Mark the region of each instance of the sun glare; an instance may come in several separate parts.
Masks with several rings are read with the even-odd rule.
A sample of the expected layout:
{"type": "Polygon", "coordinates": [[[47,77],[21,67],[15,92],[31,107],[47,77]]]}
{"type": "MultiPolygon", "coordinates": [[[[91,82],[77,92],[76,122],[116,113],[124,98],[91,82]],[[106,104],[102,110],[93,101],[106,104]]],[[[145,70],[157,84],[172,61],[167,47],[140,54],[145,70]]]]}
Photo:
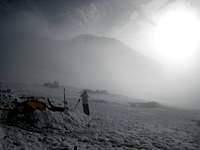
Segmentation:
{"type": "Polygon", "coordinates": [[[193,60],[196,52],[200,41],[200,22],[197,15],[191,10],[190,9],[182,8],[176,8],[178,9],[169,10],[165,12],[165,13],[161,15],[160,19],[158,19],[154,34],[154,45],[158,56],[164,63],[174,65],[181,65],[192,62],[193,60]]]}

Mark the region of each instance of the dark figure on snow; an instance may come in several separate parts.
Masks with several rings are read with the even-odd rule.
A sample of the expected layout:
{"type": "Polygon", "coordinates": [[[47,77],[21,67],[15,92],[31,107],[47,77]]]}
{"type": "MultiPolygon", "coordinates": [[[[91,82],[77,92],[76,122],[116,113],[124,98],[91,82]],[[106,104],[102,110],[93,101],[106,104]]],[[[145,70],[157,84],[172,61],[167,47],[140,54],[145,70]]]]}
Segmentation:
{"type": "Polygon", "coordinates": [[[82,100],[83,107],[83,111],[86,115],[90,115],[89,106],[88,101],[88,97],[89,97],[86,90],[83,90],[82,94],[80,96],[82,100]]]}

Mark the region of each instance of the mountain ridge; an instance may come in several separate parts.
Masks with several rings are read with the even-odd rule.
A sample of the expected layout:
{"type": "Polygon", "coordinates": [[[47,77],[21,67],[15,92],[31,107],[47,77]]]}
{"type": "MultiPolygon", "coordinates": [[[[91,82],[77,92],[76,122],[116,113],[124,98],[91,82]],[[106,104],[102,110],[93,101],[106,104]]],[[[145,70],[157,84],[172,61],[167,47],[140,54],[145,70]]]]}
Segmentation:
{"type": "Polygon", "coordinates": [[[122,89],[127,89],[135,84],[137,85],[141,83],[144,84],[152,75],[153,71],[156,79],[156,72],[159,72],[159,65],[143,55],[127,46],[120,41],[112,38],[108,38],[91,35],[81,35],[65,41],[48,39],[31,35],[28,37],[24,34],[21,39],[17,34],[18,39],[12,36],[13,40],[5,40],[5,54],[1,56],[1,65],[3,69],[4,75],[0,75],[0,77],[4,79],[8,78],[17,80],[40,81],[55,80],[77,86],[89,88],[100,88],[104,89],[107,88],[110,90],[119,88],[122,89]]]}

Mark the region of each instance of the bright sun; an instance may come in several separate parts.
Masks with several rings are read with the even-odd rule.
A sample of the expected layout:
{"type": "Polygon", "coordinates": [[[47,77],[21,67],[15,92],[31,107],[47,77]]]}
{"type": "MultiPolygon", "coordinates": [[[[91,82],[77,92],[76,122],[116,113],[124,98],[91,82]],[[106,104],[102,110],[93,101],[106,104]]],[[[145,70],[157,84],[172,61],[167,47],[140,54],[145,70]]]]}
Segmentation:
{"type": "Polygon", "coordinates": [[[157,54],[160,59],[167,64],[176,65],[182,65],[188,63],[193,60],[194,57],[198,47],[200,40],[200,21],[197,16],[192,10],[184,8],[177,8],[175,9],[169,10],[165,12],[165,13],[161,15],[160,19],[158,19],[153,38],[156,51],[157,54]]]}

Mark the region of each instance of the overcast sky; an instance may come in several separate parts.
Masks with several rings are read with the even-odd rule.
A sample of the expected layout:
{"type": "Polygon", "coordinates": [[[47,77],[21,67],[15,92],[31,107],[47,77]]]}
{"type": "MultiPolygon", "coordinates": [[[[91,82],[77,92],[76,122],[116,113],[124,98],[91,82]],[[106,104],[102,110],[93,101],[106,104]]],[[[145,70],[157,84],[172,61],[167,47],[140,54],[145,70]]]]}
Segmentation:
{"type": "MultiPolygon", "coordinates": [[[[177,2],[176,0],[106,0],[56,0],[58,1],[50,0],[0,0],[0,6],[1,28],[1,32],[31,32],[38,33],[42,35],[54,38],[66,39],[80,34],[90,34],[106,36],[111,36],[117,38],[130,44],[133,40],[134,43],[138,38],[138,33],[141,37],[145,33],[146,33],[148,29],[155,25],[156,15],[171,4],[177,2]]],[[[199,5],[199,2],[194,0],[186,0],[196,7],[199,5]]]]}
{"type": "Polygon", "coordinates": [[[169,0],[158,1],[148,0],[85,0],[78,0],[74,1],[66,0],[60,0],[56,1],[52,0],[46,0],[42,1],[38,0],[1,0],[0,5],[1,18],[5,19],[1,23],[1,29],[5,30],[9,30],[11,32],[23,31],[26,32],[38,32],[45,35],[48,34],[55,38],[61,38],[65,39],[71,36],[78,34],[84,33],[107,36],[114,32],[119,30],[131,22],[136,32],[138,29],[137,25],[141,22],[146,22],[151,24],[152,20],[151,15],[158,9],[160,9],[170,2],[169,0]]]}
{"type": "Polygon", "coordinates": [[[50,0],[1,0],[0,3],[0,15],[1,19],[0,26],[1,34],[5,33],[7,36],[9,31],[11,33],[22,32],[38,34],[49,38],[60,39],[67,39],[82,34],[89,34],[113,37],[118,39],[129,45],[133,48],[145,54],[149,55],[152,52],[147,51],[151,43],[148,42],[148,35],[155,27],[157,18],[161,12],[174,3],[182,2],[186,2],[198,10],[200,3],[198,0],[122,0],[56,0],[58,1],[50,0]]]}

